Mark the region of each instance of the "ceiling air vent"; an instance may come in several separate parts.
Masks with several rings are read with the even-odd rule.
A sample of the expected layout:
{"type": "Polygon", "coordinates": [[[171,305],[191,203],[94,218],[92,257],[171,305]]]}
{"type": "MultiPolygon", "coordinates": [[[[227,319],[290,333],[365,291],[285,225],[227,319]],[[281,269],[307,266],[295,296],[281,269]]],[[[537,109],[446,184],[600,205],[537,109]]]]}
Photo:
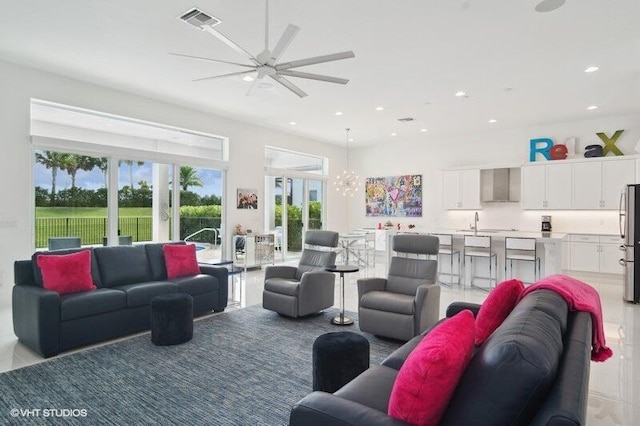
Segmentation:
{"type": "Polygon", "coordinates": [[[178,18],[187,23],[200,29],[205,25],[214,26],[218,25],[222,21],[196,8],[193,8],[188,11],[178,18]]]}
{"type": "Polygon", "coordinates": [[[411,117],[408,117],[404,118],[399,118],[398,121],[403,122],[411,122],[415,120],[415,119],[411,117]]]}

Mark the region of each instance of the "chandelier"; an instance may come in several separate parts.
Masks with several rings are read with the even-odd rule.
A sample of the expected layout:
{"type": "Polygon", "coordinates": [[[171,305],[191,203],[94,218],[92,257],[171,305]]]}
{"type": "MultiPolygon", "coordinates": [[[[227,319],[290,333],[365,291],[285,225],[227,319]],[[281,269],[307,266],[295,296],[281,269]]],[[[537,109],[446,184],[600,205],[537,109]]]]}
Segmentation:
{"type": "Polygon", "coordinates": [[[334,181],[334,184],[336,188],[336,191],[341,192],[343,196],[353,196],[357,192],[361,185],[359,177],[355,172],[349,170],[349,143],[350,139],[349,136],[350,128],[346,128],[347,140],[347,155],[346,168],[342,174],[337,175],[334,181]]]}

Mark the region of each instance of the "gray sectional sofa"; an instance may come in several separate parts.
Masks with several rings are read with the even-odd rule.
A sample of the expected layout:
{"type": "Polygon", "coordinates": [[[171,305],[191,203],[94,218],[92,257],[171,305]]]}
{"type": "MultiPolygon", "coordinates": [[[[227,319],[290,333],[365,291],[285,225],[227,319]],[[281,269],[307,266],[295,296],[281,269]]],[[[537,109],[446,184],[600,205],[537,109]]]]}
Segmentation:
{"type": "Polygon", "coordinates": [[[53,356],[66,350],[149,329],[150,323],[150,300],[157,295],[171,293],[189,293],[193,298],[194,316],[223,311],[227,305],[228,289],[228,272],[226,268],[200,265],[202,274],[168,280],[161,242],[143,245],[129,246],[97,247],[91,249],[91,271],[96,290],[62,295],[43,288],[41,275],[35,259],[40,254],[66,254],[76,252],[83,249],[61,250],[35,253],[31,260],[17,260],[14,265],[15,284],[12,297],[14,331],[19,340],[28,347],[45,357],[53,356]]]}
{"type": "MultiPolygon", "coordinates": [[[[586,415],[592,334],[591,316],[585,312],[569,312],[565,300],[550,290],[538,290],[524,297],[498,329],[477,349],[461,378],[440,423],[444,426],[453,425],[495,426],[500,425],[584,425],[586,415]]],[[[429,331],[427,330],[398,349],[379,365],[373,366],[334,393],[313,392],[294,405],[290,417],[290,426],[403,425],[408,424],[387,415],[390,394],[399,370],[408,356],[429,331]]],[[[447,318],[464,309],[470,309],[476,313],[480,306],[463,302],[449,306],[447,318]]]]}

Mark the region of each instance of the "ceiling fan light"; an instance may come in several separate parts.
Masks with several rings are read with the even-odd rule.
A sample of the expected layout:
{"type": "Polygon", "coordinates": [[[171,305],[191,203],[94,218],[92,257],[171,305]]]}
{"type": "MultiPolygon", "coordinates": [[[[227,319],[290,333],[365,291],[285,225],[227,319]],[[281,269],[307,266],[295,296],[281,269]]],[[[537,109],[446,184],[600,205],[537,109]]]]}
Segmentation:
{"type": "Polygon", "coordinates": [[[242,80],[247,82],[251,82],[255,80],[255,78],[249,75],[247,75],[242,78],[242,80]]]}

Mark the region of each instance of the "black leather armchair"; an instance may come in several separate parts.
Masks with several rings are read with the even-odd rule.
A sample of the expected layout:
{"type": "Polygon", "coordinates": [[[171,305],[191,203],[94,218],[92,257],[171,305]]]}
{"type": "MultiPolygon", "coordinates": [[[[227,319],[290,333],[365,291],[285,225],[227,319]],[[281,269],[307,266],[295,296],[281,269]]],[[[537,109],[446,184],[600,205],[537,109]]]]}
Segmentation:
{"type": "Polygon", "coordinates": [[[335,264],[336,253],[333,249],[337,247],[339,236],[338,232],[318,230],[310,230],[305,233],[305,244],[314,248],[307,247],[303,249],[298,267],[282,265],[267,266],[265,270],[265,282],[263,294],[263,308],[291,317],[299,317],[315,313],[332,306],[334,301],[335,274],[323,270],[327,266],[335,264]]]}

